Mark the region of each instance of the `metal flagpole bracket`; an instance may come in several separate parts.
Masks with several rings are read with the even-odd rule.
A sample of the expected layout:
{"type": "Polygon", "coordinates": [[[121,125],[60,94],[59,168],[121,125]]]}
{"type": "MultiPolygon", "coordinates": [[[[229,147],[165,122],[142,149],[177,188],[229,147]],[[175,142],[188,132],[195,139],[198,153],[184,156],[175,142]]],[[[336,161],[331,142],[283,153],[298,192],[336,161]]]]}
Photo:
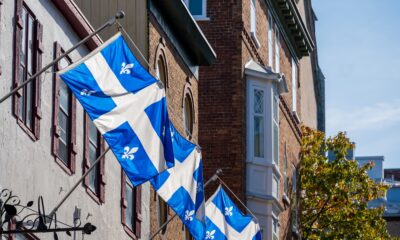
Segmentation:
{"type": "Polygon", "coordinates": [[[125,15],[126,14],[122,11],[118,11],[115,16],[114,16],[101,26],[93,32],[91,33],[79,42],[64,53],[62,54],[54,60],[37,72],[32,76],[23,82],[23,83],[12,90],[10,92],[0,99],[0,104],[6,100],[9,97],[16,93],[17,91],[25,86],[55,64],[74,50],[79,47],[107,27],[111,26],[116,23],[117,19],[122,19],[125,15]]]}
{"type": "MultiPolygon", "coordinates": [[[[158,230],[154,233],[152,235],[150,238],[150,240],[154,239],[164,227],[165,227],[177,216],[176,212],[172,217],[167,220],[162,226],[160,226],[158,230]]],[[[222,174],[222,170],[223,169],[219,168],[212,177],[208,179],[204,185],[204,188],[212,182],[216,181],[218,179],[218,175],[222,174]]]]}

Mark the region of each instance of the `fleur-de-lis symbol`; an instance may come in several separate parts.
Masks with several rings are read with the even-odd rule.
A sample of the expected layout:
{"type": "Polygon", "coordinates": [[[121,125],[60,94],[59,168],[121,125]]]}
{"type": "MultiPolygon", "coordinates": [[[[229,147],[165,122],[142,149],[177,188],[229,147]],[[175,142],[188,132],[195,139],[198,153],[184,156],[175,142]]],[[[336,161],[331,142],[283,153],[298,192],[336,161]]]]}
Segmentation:
{"type": "Polygon", "coordinates": [[[225,216],[232,216],[233,214],[232,209],[233,211],[233,206],[229,207],[225,207],[225,216]]]}
{"type": "Polygon", "coordinates": [[[133,68],[134,64],[133,63],[127,64],[124,62],[121,65],[121,69],[120,74],[129,74],[131,73],[130,69],[133,68]]]}
{"type": "Polygon", "coordinates": [[[174,137],[174,132],[172,128],[170,128],[171,141],[173,142],[174,140],[173,141],[174,137]]]}
{"type": "Polygon", "coordinates": [[[89,96],[93,94],[94,93],[96,93],[96,91],[94,91],[86,89],[82,89],[80,93],[80,95],[85,96],[89,96]]]}
{"type": "Polygon", "coordinates": [[[186,210],[185,213],[185,221],[193,221],[194,210],[188,211],[190,210],[186,210]]]}
{"type": "Polygon", "coordinates": [[[206,231],[206,238],[204,239],[214,239],[215,238],[214,233],[215,235],[216,230],[212,230],[210,231],[206,231]]]}
{"type": "Polygon", "coordinates": [[[202,185],[199,181],[199,183],[197,183],[197,193],[201,192],[202,190],[202,185]]]}
{"type": "Polygon", "coordinates": [[[123,152],[122,158],[125,159],[133,160],[134,158],[134,152],[135,154],[138,150],[138,147],[131,148],[128,146],[127,145],[124,149],[124,154],[123,152]]]}

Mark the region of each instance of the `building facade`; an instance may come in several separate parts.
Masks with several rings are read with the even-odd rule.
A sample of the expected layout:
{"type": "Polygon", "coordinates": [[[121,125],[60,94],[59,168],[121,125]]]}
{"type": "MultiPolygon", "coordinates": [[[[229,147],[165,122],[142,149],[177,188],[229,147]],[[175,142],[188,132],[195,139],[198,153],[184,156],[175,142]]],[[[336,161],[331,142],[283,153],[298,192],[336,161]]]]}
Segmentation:
{"type": "MultiPolygon", "coordinates": [[[[28,0],[3,1],[0,7],[0,64],[1,68],[0,95],[2,96],[75,44],[109,19],[119,10],[125,10],[126,17],[120,22],[128,34],[125,38],[138,59],[148,71],[161,80],[165,86],[170,117],[177,130],[192,141],[197,142],[199,130],[198,99],[199,66],[212,64],[216,56],[185,5],[180,1],[175,1],[173,8],[162,1],[151,0],[135,1],[46,0],[42,1],[28,0]]],[[[0,187],[10,189],[25,202],[42,195],[46,204],[46,210],[50,211],[107,147],[96,129],[63,82],[59,79],[55,72],[78,60],[117,32],[117,26],[111,26],[65,58],[31,84],[0,105],[0,187]]],[[[158,198],[148,182],[135,189],[127,179],[113,155],[110,151],[100,163],[57,212],[57,218],[72,225],[78,214],[83,222],[90,222],[98,228],[91,236],[76,235],[74,239],[148,239],[173,212],[158,198]]],[[[177,217],[157,239],[183,239],[189,237],[177,217]]],[[[4,239],[54,239],[51,234],[1,236],[4,239]]]]}
{"type": "MultiPolygon", "coordinates": [[[[302,62],[304,57],[309,56],[314,51],[314,40],[299,11],[299,1],[289,0],[249,0],[235,1],[215,0],[185,1],[218,56],[216,63],[211,66],[200,69],[199,95],[199,138],[203,153],[205,176],[206,180],[220,167],[223,171],[222,178],[256,215],[263,230],[263,239],[287,239],[299,237],[297,217],[297,174],[301,136],[300,126],[302,122],[317,127],[317,109],[315,97],[315,84],[312,72],[316,69],[315,63],[310,60],[302,62]],[[310,102],[314,107],[303,106],[305,95],[312,95],[310,102]],[[308,67],[311,76],[304,76],[302,72],[303,65],[314,65],[308,67]]],[[[218,187],[214,184],[205,190],[210,194],[218,187]]]]}

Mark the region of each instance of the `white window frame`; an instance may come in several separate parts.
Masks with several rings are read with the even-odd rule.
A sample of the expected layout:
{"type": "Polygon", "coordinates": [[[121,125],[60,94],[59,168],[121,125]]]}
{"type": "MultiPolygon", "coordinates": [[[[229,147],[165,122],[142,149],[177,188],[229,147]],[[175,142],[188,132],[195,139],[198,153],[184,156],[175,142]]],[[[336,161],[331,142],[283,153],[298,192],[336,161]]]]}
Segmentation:
{"type": "Polygon", "coordinates": [[[280,187],[279,189],[280,184],[280,180],[279,176],[277,176],[274,172],[272,175],[272,192],[271,190],[272,196],[274,196],[279,202],[280,192],[280,187]]]}
{"type": "Polygon", "coordinates": [[[292,59],[292,110],[293,112],[297,112],[297,84],[298,86],[297,80],[298,76],[297,75],[298,73],[297,69],[297,65],[293,57],[292,59]]]}
{"type": "Polygon", "coordinates": [[[275,240],[279,240],[280,227],[279,218],[275,218],[273,215],[272,220],[272,239],[275,240]],[[276,223],[276,227],[275,229],[275,225],[276,223]]]}
{"type": "Polygon", "coordinates": [[[257,5],[256,1],[258,0],[250,0],[250,28],[251,36],[257,48],[261,47],[260,46],[260,44],[257,38],[257,5]]]}
{"type": "Polygon", "coordinates": [[[276,23],[275,24],[275,47],[274,45],[275,51],[275,71],[276,73],[280,73],[280,35],[278,27],[276,23]]]}
{"type": "Polygon", "coordinates": [[[274,20],[273,20],[271,12],[268,9],[268,61],[269,65],[273,70],[273,60],[274,52],[273,54],[274,49],[273,48],[274,44],[273,39],[273,32],[274,20]]]}
{"type": "MultiPolygon", "coordinates": [[[[202,14],[200,15],[196,15],[192,14],[193,18],[196,20],[209,20],[209,18],[207,16],[207,0],[201,0],[202,2],[202,14]]],[[[190,13],[190,6],[189,8],[190,3],[190,0],[183,0],[186,6],[190,13]]]]}
{"type": "Polygon", "coordinates": [[[273,133],[272,141],[273,159],[273,163],[277,165],[278,169],[279,169],[280,156],[279,151],[279,124],[279,96],[277,92],[277,91],[275,84],[272,88],[271,93],[271,103],[272,109],[271,107],[272,112],[271,117],[272,115],[272,135],[273,133]],[[275,133],[274,128],[276,124],[276,126],[278,131],[277,136],[275,136],[275,133]],[[277,138],[277,142],[275,142],[275,137],[278,137],[277,138]],[[277,156],[277,159],[275,159],[275,156],[277,156]],[[276,108],[276,114],[275,111],[275,106],[276,108]]]}

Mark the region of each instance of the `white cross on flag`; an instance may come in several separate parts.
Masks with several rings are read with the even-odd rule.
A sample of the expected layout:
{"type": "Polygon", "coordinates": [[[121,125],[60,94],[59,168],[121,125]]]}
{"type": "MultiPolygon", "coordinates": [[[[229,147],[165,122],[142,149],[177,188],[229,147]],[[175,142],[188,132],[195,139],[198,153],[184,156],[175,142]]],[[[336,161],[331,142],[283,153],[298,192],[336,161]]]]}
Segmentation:
{"type": "Polygon", "coordinates": [[[170,123],[167,110],[165,91],[161,84],[144,69],[131,52],[120,33],[118,33],[86,57],[59,72],[60,76],[76,96],[112,150],[129,178],[134,185],[138,185],[152,178],[167,168],[174,166],[174,161],[170,128],[170,123]]]}

